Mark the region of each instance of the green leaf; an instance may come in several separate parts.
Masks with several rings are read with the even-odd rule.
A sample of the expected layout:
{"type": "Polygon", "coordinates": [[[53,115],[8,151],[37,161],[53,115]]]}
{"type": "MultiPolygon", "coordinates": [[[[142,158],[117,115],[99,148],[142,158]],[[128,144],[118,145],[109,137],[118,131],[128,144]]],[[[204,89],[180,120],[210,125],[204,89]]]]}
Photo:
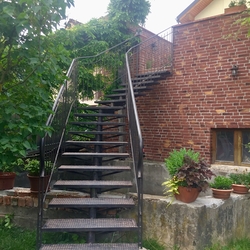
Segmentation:
{"type": "Polygon", "coordinates": [[[29,142],[27,141],[25,141],[22,143],[25,148],[27,149],[31,149],[31,146],[29,142]]]}
{"type": "Polygon", "coordinates": [[[8,4],[7,6],[3,7],[3,12],[9,15],[9,16],[13,16],[13,15],[15,11],[15,7],[12,5],[8,4]]]}

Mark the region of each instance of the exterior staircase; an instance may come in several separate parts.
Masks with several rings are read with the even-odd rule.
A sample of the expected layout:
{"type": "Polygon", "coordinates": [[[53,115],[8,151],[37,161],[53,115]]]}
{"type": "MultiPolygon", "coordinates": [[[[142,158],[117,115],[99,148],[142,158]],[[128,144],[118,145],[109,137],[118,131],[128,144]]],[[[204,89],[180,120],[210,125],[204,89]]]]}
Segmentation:
{"type": "MultiPolygon", "coordinates": [[[[54,218],[44,219],[43,204],[46,198],[46,194],[40,194],[38,221],[38,239],[37,249],[45,250],[64,249],[86,249],[99,250],[112,249],[137,250],[142,247],[142,165],[142,141],[138,124],[137,113],[135,109],[135,98],[144,94],[160,81],[170,74],[170,70],[164,70],[145,73],[131,74],[131,79],[119,80],[119,88],[113,90],[113,94],[107,94],[103,100],[98,100],[94,106],[87,106],[77,105],[69,95],[67,105],[60,105],[60,99],[57,100],[57,112],[63,106],[66,116],[61,124],[69,124],[63,128],[63,137],[57,142],[52,138],[43,138],[40,145],[41,165],[41,181],[44,175],[43,169],[47,159],[54,159],[54,167],[59,173],[59,178],[53,185],[53,189],[76,190],[89,194],[89,198],[52,198],[47,208],[57,210],[83,211],[86,216],[78,218],[54,218]],[[87,244],[60,244],[56,242],[52,244],[45,244],[42,239],[43,232],[73,232],[87,235],[87,244]],[[119,209],[127,209],[135,207],[135,201],[127,195],[127,191],[134,186],[137,191],[138,199],[136,206],[138,207],[137,221],[132,218],[105,217],[104,211],[119,209]],[[137,236],[135,243],[98,243],[100,234],[113,232],[135,232],[137,236]],[[123,180],[120,174],[124,172],[132,172],[135,180],[123,180]],[[115,162],[122,162],[128,158],[132,158],[133,165],[113,164],[115,162]],[[114,191],[118,192],[122,191],[123,195],[115,196],[110,193],[114,191]],[[58,166],[58,159],[63,163],[58,166]],[[129,133],[130,129],[135,132],[129,133]]],[[[72,93],[72,81],[68,81],[67,96],[72,93]]],[[[72,65],[68,75],[74,75],[74,69],[72,65]]],[[[66,100],[64,95],[61,100],[66,100]]]]}

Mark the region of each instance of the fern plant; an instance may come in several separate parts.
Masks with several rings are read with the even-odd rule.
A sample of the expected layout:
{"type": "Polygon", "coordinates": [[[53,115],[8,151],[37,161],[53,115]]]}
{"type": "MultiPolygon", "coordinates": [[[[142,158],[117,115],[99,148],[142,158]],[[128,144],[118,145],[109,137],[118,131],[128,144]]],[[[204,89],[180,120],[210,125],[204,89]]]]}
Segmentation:
{"type": "Polygon", "coordinates": [[[226,190],[231,189],[231,185],[233,184],[233,181],[229,178],[225,176],[216,176],[214,179],[214,181],[210,183],[210,186],[211,188],[220,189],[226,190]]]}
{"type": "Polygon", "coordinates": [[[189,156],[193,161],[198,162],[200,154],[198,153],[200,152],[194,152],[194,150],[190,149],[182,148],[179,150],[174,150],[170,153],[168,158],[165,159],[166,168],[168,169],[169,173],[172,177],[177,174],[178,170],[183,166],[184,162],[184,158],[185,156],[189,156]]]}

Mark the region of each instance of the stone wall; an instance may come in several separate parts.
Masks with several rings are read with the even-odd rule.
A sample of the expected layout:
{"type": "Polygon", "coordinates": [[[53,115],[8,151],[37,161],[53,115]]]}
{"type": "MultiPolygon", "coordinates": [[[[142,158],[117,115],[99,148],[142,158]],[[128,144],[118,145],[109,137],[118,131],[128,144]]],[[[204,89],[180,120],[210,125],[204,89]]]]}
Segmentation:
{"type": "Polygon", "coordinates": [[[146,159],[163,161],[172,149],[181,147],[192,148],[197,151],[210,162],[211,158],[211,128],[249,128],[250,124],[250,104],[249,100],[250,92],[250,81],[249,77],[250,59],[250,41],[247,35],[248,28],[234,22],[240,18],[240,14],[233,14],[229,15],[222,15],[193,22],[186,24],[174,26],[173,75],[169,77],[158,85],[154,86],[154,89],[148,92],[146,96],[139,97],[137,104],[145,149],[146,159]],[[239,68],[237,77],[231,77],[231,71],[232,65],[237,65],[239,68]]]}
{"type": "MultiPolygon", "coordinates": [[[[183,250],[200,250],[216,242],[227,243],[230,239],[238,237],[250,236],[250,210],[248,209],[250,205],[250,194],[246,195],[242,195],[232,194],[228,200],[215,199],[208,195],[198,197],[194,203],[187,204],[161,196],[149,195],[144,195],[144,202],[143,225],[144,239],[149,238],[153,238],[162,243],[167,247],[174,246],[178,246],[183,250]]],[[[14,215],[14,222],[21,227],[31,228],[36,229],[37,209],[37,197],[32,196],[27,189],[17,189],[8,191],[1,191],[0,196],[0,216],[13,213],[14,215]]],[[[48,200],[59,195],[67,196],[88,197],[84,194],[75,192],[67,192],[55,191],[50,193],[47,200],[45,210],[45,217],[58,218],[62,215],[66,215],[71,218],[83,218],[85,215],[78,211],[68,209],[52,210],[47,209],[48,200]]],[[[129,210],[123,210],[118,212],[114,210],[109,211],[109,216],[136,218],[136,208],[129,210]]],[[[131,196],[136,200],[136,194],[130,193],[131,196]]]]}
{"type": "Polygon", "coordinates": [[[151,196],[145,195],[144,200],[144,213],[143,222],[144,238],[153,238],[164,244],[166,246],[179,246],[181,250],[201,250],[217,242],[224,244],[228,243],[229,240],[237,238],[241,238],[245,236],[250,237],[250,210],[248,209],[250,205],[250,194],[246,195],[242,195],[232,194],[228,200],[215,199],[210,196],[198,197],[195,202],[187,204],[177,201],[157,196],[151,196]],[[170,206],[168,203],[172,202],[170,206]]]}

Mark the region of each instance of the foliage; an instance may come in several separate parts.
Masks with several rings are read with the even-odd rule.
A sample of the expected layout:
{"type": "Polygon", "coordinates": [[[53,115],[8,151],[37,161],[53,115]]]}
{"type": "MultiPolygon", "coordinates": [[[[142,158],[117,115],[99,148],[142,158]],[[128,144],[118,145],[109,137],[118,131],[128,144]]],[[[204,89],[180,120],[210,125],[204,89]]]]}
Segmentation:
{"type": "Polygon", "coordinates": [[[169,173],[172,177],[177,174],[178,170],[183,166],[184,160],[184,156],[187,155],[193,160],[196,162],[198,162],[199,156],[199,152],[195,152],[191,149],[188,149],[182,148],[179,150],[174,150],[170,153],[168,158],[165,159],[166,168],[168,169],[169,173]]]}
{"type": "Polygon", "coordinates": [[[19,170],[23,165],[23,160],[20,158],[17,159],[17,160],[5,165],[0,165],[0,172],[18,172],[19,170]]]}
{"type": "MultiPolygon", "coordinates": [[[[65,12],[66,8],[73,5],[74,0],[43,0],[39,1],[35,0],[24,1],[8,0],[0,2],[0,101],[1,105],[0,114],[0,131],[2,132],[0,140],[0,166],[7,165],[21,157],[26,157],[27,152],[37,148],[38,137],[42,137],[46,133],[51,133],[51,129],[45,126],[47,118],[50,113],[53,100],[59,85],[65,80],[65,74],[71,60],[76,57],[93,56],[125,40],[135,36],[129,27],[123,23],[138,24],[144,20],[149,12],[150,5],[147,0],[135,2],[130,9],[130,1],[112,1],[109,6],[110,16],[98,19],[93,19],[86,24],[78,25],[69,29],[55,31],[60,21],[66,17],[65,12]]],[[[81,97],[85,96],[92,97],[94,91],[100,90],[105,91],[117,76],[118,72],[111,69],[115,65],[123,66],[124,58],[124,52],[134,43],[136,39],[125,44],[122,51],[104,54],[102,61],[107,62],[105,68],[108,74],[100,74],[100,61],[91,65],[87,59],[85,63],[81,62],[78,78],[78,84],[81,97]]]]}
{"type": "Polygon", "coordinates": [[[145,249],[156,250],[164,250],[166,249],[165,246],[158,242],[156,239],[148,238],[149,239],[145,239],[143,242],[143,246],[145,249]]]}
{"type": "Polygon", "coordinates": [[[26,1],[8,0],[0,2],[0,101],[1,105],[0,114],[0,129],[1,133],[0,146],[0,166],[7,165],[14,161],[20,157],[25,157],[28,150],[37,148],[37,136],[41,136],[50,131],[45,125],[46,120],[50,112],[53,99],[54,90],[66,78],[59,65],[66,60],[68,54],[64,47],[51,35],[54,29],[56,29],[61,19],[66,18],[65,9],[73,4],[73,0],[40,0],[42,1],[32,0],[26,1]]]}
{"type": "Polygon", "coordinates": [[[43,237],[43,243],[46,244],[52,244],[56,242],[57,242],[57,244],[77,243],[85,243],[86,241],[86,239],[81,235],[75,233],[63,232],[57,232],[53,233],[45,233],[43,237]]]}
{"type": "Polygon", "coordinates": [[[214,174],[211,170],[209,165],[205,160],[201,159],[200,158],[198,162],[193,161],[188,155],[184,155],[184,163],[182,167],[178,170],[177,175],[176,175],[179,180],[183,180],[185,186],[197,187],[201,189],[204,193],[209,186],[209,185],[207,181],[211,179],[214,174]]]}
{"type": "Polygon", "coordinates": [[[231,173],[229,176],[230,178],[233,182],[233,184],[237,184],[249,186],[250,184],[250,173],[245,173],[245,172],[243,173],[231,173]]]}
{"type": "Polygon", "coordinates": [[[170,180],[168,180],[162,183],[162,186],[164,186],[164,194],[171,196],[173,196],[175,194],[179,194],[178,187],[181,186],[182,180],[178,179],[177,176],[172,177],[170,180]]]}
{"type": "Polygon", "coordinates": [[[237,0],[233,0],[229,3],[229,7],[239,6],[244,5],[246,5],[247,1],[246,0],[242,0],[236,1],[237,0]]]}
{"type": "Polygon", "coordinates": [[[210,187],[212,188],[219,189],[228,190],[226,189],[231,189],[231,184],[232,186],[233,182],[229,177],[223,176],[216,176],[213,181],[213,182],[210,183],[210,187]]]}
{"type": "Polygon", "coordinates": [[[108,9],[109,16],[113,21],[125,24],[139,24],[143,25],[145,23],[147,15],[149,14],[150,10],[150,2],[147,0],[136,0],[138,1],[130,0],[111,0],[109,4],[108,9]]]}
{"type": "Polygon", "coordinates": [[[204,249],[206,250],[248,250],[250,245],[250,238],[245,237],[243,238],[236,238],[231,240],[226,243],[228,244],[224,244],[216,243],[212,245],[214,246],[210,247],[204,249]]]}
{"type": "Polygon", "coordinates": [[[188,186],[198,188],[200,188],[201,191],[205,192],[209,186],[208,182],[209,178],[210,180],[214,174],[210,169],[210,165],[206,163],[204,159],[199,159],[198,162],[194,161],[190,156],[186,155],[184,155],[183,164],[177,171],[177,172],[171,179],[166,181],[161,184],[165,186],[164,193],[165,194],[169,194],[171,195],[178,194],[178,188],[179,186],[183,186],[187,187],[188,186]]]}
{"type": "MultiPolygon", "coordinates": [[[[40,163],[37,159],[33,159],[27,158],[24,163],[24,168],[22,168],[30,174],[28,175],[37,176],[38,176],[40,172],[40,163]]],[[[45,174],[49,174],[51,171],[53,167],[53,166],[52,162],[46,161],[45,162],[45,174]]]]}
{"type": "Polygon", "coordinates": [[[12,221],[13,223],[14,214],[7,214],[2,218],[0,220],[0,227],[3,226],[4,228],[11,229],[13,226],[12,221]]]}

